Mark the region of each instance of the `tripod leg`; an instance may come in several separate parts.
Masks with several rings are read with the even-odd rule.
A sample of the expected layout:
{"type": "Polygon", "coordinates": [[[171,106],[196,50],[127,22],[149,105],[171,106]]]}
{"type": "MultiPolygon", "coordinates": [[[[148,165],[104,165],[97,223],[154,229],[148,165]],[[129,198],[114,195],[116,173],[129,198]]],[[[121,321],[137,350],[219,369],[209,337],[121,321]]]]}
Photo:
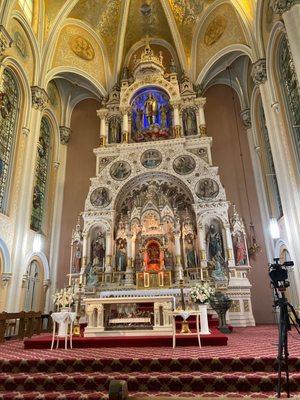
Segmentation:
{"type": "Polygon", "coordinates": [[[284,322],[283,307],[284,306],[280,305],[279,310],[279,336],[278,351],[278,355],[277,359],[278,363],[278,374],[277,393],[277,397],[280,398],[281,396],[281,376],[282,366],[284,338],[284,322]]]}
{"type": "Polygon", "coordinates": [[[290,391],[289,372],[289,362],[288,343],[288,331],[290,326],[288,310],[287,306],[285,306],[285,320],[284,349],[284,359],[286,378],[286,390],[287,396],[289,399],[290,395],[290,391]]]}

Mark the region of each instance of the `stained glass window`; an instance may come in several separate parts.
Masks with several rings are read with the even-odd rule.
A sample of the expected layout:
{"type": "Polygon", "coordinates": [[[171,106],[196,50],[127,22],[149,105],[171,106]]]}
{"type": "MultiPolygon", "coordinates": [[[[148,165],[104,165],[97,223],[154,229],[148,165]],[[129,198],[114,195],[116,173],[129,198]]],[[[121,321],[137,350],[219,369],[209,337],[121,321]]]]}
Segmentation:
{"type": "Polygon", "coordinates": [[[299,166],[300,164],[300,89],[295,70],[295,68],[290,51],[288,42],[286,36],[284,35],[281,41],[279,49],[279,66],[281,78],[281,85],[282,87],[290,124],[295,148],[298,158],[299,166]]]}
{"type": "Polygon", "coordinates": [[[34,185],[32,206],[31,221],[30,228],[37,232],[41,232],[42,230],[43,220],[45,208],[45,201],[47,189],[47,184],[49,172],[50,150],[51,129],[47,118],[43,117],[41,123],[40,133],[37,152],[37,156],[34,185]]]}
{"type": "Polygon", "coordinates": [[[282,206],[274,163],[269,138],[268,130],[266,124],[265,116],[261,100],[259,105],[260,119],[260,129],[261,133],[260,140],[260,146],[262,149],[261,155],[262,167],[265,177],[265,182],[269,199],[269,204],[270,208],[271,216],[278,219],[283,216],[282,206]]]}
{"type": "Polygon", "coordinates": [[[17,82],[15,76],[10,70],[6,69],[3,75],[3,82],[2,87],[0,90],[0,212],[5,212],[7,204],[10,179],[12,167],[14,148],[16,136],[17,120],[19,101],[19,95],[17,82]]]}

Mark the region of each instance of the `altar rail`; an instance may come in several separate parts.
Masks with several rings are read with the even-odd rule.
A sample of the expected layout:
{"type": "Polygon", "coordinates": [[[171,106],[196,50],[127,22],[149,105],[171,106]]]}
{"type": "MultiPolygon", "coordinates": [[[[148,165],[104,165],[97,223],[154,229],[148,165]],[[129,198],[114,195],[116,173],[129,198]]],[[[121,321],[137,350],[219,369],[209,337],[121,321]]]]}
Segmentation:
{"type": "Polygon", "coordinates": [[[15,338],[22,339],[26,337],[29,338],[33,336],[33,334],[39,334],[43,331],[51,331],[51,319],[49,314],[43,314],[40,312],[32,312],[34,311],[26,312],[23,311],[18,313],[10,313],[4,312],[0,313],[0,343],[3,343],[6,339],[15,338]]]}

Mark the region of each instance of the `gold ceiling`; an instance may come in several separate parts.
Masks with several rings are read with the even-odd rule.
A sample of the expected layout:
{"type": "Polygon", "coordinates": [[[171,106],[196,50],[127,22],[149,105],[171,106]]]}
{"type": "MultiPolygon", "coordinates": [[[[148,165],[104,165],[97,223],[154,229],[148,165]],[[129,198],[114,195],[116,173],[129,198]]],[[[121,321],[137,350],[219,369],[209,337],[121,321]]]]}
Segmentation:
{"type": "MultiPolygon", "coordinates": [[[[55,23],[65,10],[61,23],[65,23],[68,18],[79,20],[89,28],[104,45],[104,52],[108,59],[109,65],[112,72],[121,68],[127,53],[133,45],[147,36],[157,41],[161,40],[169,43],[177,53],[184,69],[190,67],[190,59],[193,40],[198,29],[199,21],[205,22],[204,13],[213,7],[215,0],[76,0],[44,0],[46,20],[46,38],[55,23]]],[[[255,0],[232,0],[232,4],[238,5],[250,19],[255,0]]]]}

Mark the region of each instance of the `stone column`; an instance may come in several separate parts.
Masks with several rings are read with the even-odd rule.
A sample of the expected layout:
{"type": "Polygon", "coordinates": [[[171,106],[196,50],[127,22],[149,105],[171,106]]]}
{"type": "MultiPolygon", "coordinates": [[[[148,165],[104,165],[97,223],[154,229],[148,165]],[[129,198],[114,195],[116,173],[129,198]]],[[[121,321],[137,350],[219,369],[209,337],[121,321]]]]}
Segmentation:
{"type": "Polygon", "coordinates": [[[177,221],[175,227],[174,233],[175,243],[175,283],[179,283],[183,276],[182,260],[180,259],[182,258],[181,253],[181,245],[180,240],[181,236],[180,225],[179,221],[177,221]]]}
{"type": "Polygon", "coordinates": [[[3,272],[0,276],[0,312],[6,311],[6,307],[7,293],[8,288],[11,278],[11,273],[3,272]]]}
{"type": "Polygon", "coordinates": [[[296,0],[272,0],[272,7],[274,12],[281,15],[284,22],[292,56],[295,66],[295,71],[298,77],[298,81],[300,85],[300,53],[299,49],[300,37],[300,2],[296,0]]]}
{"type": "MultiPolygon", "coordinates": [[[[266,68],[266,60],[262,59],[254,63],[252,69],[252,77],[255,84],[259,86],[269,135],[270,144],[273,156],[274,163],[283,209],[285,223],[287,227],[286,230],[288,237],[288,248],[295,265],[300,265],[300,249],[297,245],[300,241],[300,211],[299,206],[300,202],[300,198],[297,173],[295,169],[291,146],[289,140],[290,133],[286,131],[286,127],[280,106],[278,102],[274,102],[273,93],[270,83],[267,79],[266,68]]],[[[300,295],[300,269],[295,267],[295,281],[299,298],[300,295]]]]}
{"type": "Polygon", "coordinates": [[[129,114],[131,111],[131,107],[129,106],[125,106],[120,109],[121,112],[123,117],[122,130],[122,142],[125,143],[129,143],[129,114]]]}
{"type": "Polygon", "coordinates": [[[172,100],[174,101],[170,101],[170,104],[173,108],[173,127],[175,138],[180,138],[181,136],[181,130],[180,117],[179,113],[180,101],[178,100],[172,100]]]}
{"type": "Polygon", "coordinates": [[[21,278],[24,273],[27,266],[25,264],[25,253],[24,249],[32,248],[32,244],[27,242],[28,238],[24,233],[29,224],[32,206],[32,197],[35,175],[34,173],[36,164],[37,148],[39,137],[41,120],[44,110],[48,103],[48,95],[44,89],[36,86],[31,86],[32,106],[30,114],[30,126],[24,131],[26,139],[22,176],[20,181],[19,202],[20,205],[17,210],[15,224],[16,228],[15,232],[14,247],[11,257],[12,261],[12,266],[16,266],[13,272],[12,283],[9,291],[14,295],[8,295],[8,310],[12,312],[18,310],[18,305],[14,298],[19,297],[21,289],[21,278]]]}
{"type": "Polygon", "coordinates": [[[112,233],[110,230],[106,232],[106,248],[105,267],[105,273],[107,274],[111,274],[112,272],[112,233]]]}
{"type": "Polygon", "coordinates": [[[227,224],[225,225],[224,226],[225,233],[226,251],[227,254],[226,254],[229,266],[234,266],[235,264],[234,256],[233,251],[233,246],[231,233],[230,226],[231,225],[227,224]]]}
{"type": "Polygon", "coordinates": [[[198,226],[198,235],[199,251],[200,263],[201,267],[207,267],[207,261],[206,246],[205,233],[205,229],[202,224],[198,226]]]}
{"type": "Polygon", "coordinates": [[[206,98],[200,97],[201,98],[196,98],[196,100],[195,101],[198,107],[199,119],[199,128],[200,136],[202,137],[206,137],[207,135],[206,121],[205,118],[204,107],[206,103],[206,98]]]}
{"type": "Polygon", "coordinates": [[[106,127],[106,117],[108,113],[108,110],[104,108],[103,109],[97,110],[97,115],[100,119],[100,146],[104,146],[106,145],[108,141],[106,127]]]}
{"type": "Polygon", "coordinates": [[[133,267],[132,248],[132,239],[133,235],[131,231],[128,231],[126,237],[127,235],[127,263],[126,274],[125,285],[133,285],[134,280],[133,277],[133,267]]]}

